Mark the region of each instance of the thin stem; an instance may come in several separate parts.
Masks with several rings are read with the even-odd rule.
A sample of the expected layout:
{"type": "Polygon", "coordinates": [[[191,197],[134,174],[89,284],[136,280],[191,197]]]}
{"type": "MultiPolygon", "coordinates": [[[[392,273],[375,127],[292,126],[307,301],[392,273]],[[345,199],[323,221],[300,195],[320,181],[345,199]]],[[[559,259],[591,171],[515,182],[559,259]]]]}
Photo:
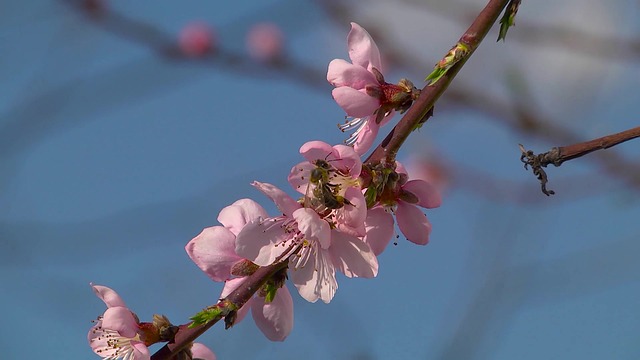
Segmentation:
{"type": "Polygon", "coordinates": [[[459,40],[459,43],[466,45],[469,50],[466,55],[450,68],[443,77],[438,80],[434,85],[428,85],[423,88],[419,97],[394,128],[369,157],[366,161],[370,166],[383,161],[391,163],[395,160],[396,155],[401,146],[415,128],[423,123],[436,102],[444,92],[458,72],[477,48],[497,19],[509,0],[490,0],[486,6],[459,40]]]}

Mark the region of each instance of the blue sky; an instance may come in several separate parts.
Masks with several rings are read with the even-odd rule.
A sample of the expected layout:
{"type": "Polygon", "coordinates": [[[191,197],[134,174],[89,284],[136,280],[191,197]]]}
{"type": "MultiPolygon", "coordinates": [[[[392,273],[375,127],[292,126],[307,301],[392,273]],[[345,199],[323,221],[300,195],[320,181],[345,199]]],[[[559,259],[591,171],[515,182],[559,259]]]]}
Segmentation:
{"type": "MultiPolygon", "coordinates": [[[[319,139],[336,145],[346,137],[335,126],[345,115],[334,102],[324,76],[329,60],[347,57],[345,41],[350,21],[358,21],[407,60],[388,66],[387,81],[407,77],[418,84],[468,25],[431,8],[435,3],[350,2],[338,15],[319,2],[285,0],[256,2],[108,2],[108,9],[119,16],[118,31],[91,19],[63,1],[15,2],[0,5],[0,92],[0,241],[3,335],[0,339],[4,358],[97,359],[86,344],[86,332],[105,306],[91,292],[89,281],[114,288],[143,320],[161,312],[178,324],[217,299],[222,286],[211,282],[187,257],[183,246],[205,227],[216,225],[217,212],[237,199],[251,197],[273,212],[268,200],[248,184],[255,179],[285,187],[289,169],[301,160],[297,150],[304,142],[319,139]],[[252,24],[265,21],[277,23],[286,33],[289,68],[270,68],[245,58],[244,36],[252,24]],[[200,60],[168,57],[156,49],[167,49],[186,22],[202,20],[214,27],[220,42],[219,55],[200,60]],[[148,27],[123,27],[123,21],[148,27]]],[[[454,181],[444,195],[443,207],[426,212],[433,225],[430,245],[421,248],[402,239],[380,256],[380,274],[375,280],[339,278],[339,290],[331,304],[307,303],[294,292],[295,330],[284,343],[270,343],[248,319],[227,332],[217,325],[200,339],[223,359],[307,359],[637,359],[640,355],[640,276],[637,190],[603,168],[608,160],[595,155],[548,170],[556,195],[547,199],[519,161],[518,142],[540,152],[557,145],[554,132],[534,134],[518,130],[513,111],[505,118],[446,97],[436,107],[436,115],[409,140],[399,157],[425,153],[454,169],[454,181]]],[[[507,101],[524,98],[526,107],[583,140],[637,126],[637,87],[640,80],[639,55],[625,59],[569,51],[557,45],[518,38],[516,25],[504,43],[496,43],[494,30],[453,84],[451,91],[470,91],[507,101]],[[511,80],[525,82],[524,93],[510,84],[511,80]]],[[[624,38],[639,38],[638,2],[591,2],[583,8],[570,1],[564,5],[523,3],[518,25],[552,24],[559,19],[586,32],[624,38]]],[[[613,151],[631,161],[640,148],[633,140],[613,151]]],[[[483,1],[465,1],[475,12],[483,1]]]]}

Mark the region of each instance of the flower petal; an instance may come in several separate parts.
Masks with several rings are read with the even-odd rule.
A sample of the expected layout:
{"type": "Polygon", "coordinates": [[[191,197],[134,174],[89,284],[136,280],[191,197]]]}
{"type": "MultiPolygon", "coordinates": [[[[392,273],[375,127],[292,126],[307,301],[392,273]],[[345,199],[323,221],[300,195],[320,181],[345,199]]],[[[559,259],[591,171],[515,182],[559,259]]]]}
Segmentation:
{"type": "Polygon", "coordinates": [[[340,144],[333,147],[337,153],[337,157],[338,161],[335,165],[339,169],[348,173],[354,178],[359,177],[362,169],[362,161],[360,156],[355,151],[351,146],[343,145],[340,144]]]}
{"type": "Polygon", "coordinates": [[[379,86],[377,79],[373,74],[364,67],[352,64],[342,59],[334,59],[329,63],[327,77],[328,82],[335,87],[341,87],[345,86],[360,90],[365,89],[366,85],[379,86]]]}
{"type": "Polygon", "coordinates": [[[272,200],[283,214],[290,216],[297,209],[302,206],[284,192],[272,184],[255,181],[250,184],[255,187],[272,200]]]}
{"type": "Polygon", "coordinates": [[[226,228],[221,226],[206,228],[185,246],[185,250],[194,263],[214,281],[225,281],[231,277],[230,271],[232,266],[243,258],[236,254],[235,250],[236,246],[235,242],[236,238],[234,234],[226,228]]]}
{"type": "Polygon", "coordinates": [[[125,303],[119,295],[115,291],[108,287],[99,285],[95,285],[92,283],[90,283],[95,293],[105,304],[109,308],[118,306],[122,307],[126,307],[125,303]]]}
{"type": "Polygon", "coordinates": [[[332,243],[329,249],[334,266],[348,277],[358,277],[371,278],[376,276],[378,272],[378,262],[376,257],[369,245],[357,238],[343,233],[333,229],[332,234],[332,243]]]}
{"type": "Polygon", "coordinates": [[[334,148],[330,145],[324,142],[315,140],[317,141],[309,141],[302,145],[299,151],[302,156],[310,163],[314,163],[315,161],[320,159],[325,160],[323,159],[331,160],[336,158],[334,152],[335,152],[334,148]]]}
{"type": "Polygon", "coordinates": [[[419,200],[418,205],[425,208],[436,208],[440,206],[442,202],[441,196],[439,191],[433,186],[429,183],[423,180],[418,179],[416,180],[411,180],[402,186],[403,190],[407,190],[417,196],[419,200]]]}
{"type": "Polygon", "coordinates": [[[317,241],[321,248],[325,249],[329,247],[331,243],[331,231],[328,222],[320,218],[314,210],[307,208],[301,208],[293,212],[293,217],[297,222],[299,231],[304,234],[305,238],[311,241],[317,241]]]}
{"type": "Polygon", "coordinates": [[[142,342],[136,341],[132,341],[131,344],[133,348],[133,356],[129,359],[134,360],[150,360],[150,353],[148,347],[142,342]]]}
{"type": "Polygon", "coordinates": [[[252,315],[257,326],[270,341],[284,341],[291,331],[293,327],[293,300],[286,286],[282,286],[277,292],[275,297],[271,303],[265,303],[263,298],[254,298],[252,304],[252,315]]]}
{"type": "Polygon", "coordinates": [[[302,194],[306,194],[309,183],[309,179],[310,173],[316,166],[307,161],[305,161],[296,165],[292,168],[288,177],[288,181],[295,190],[302,194]]]}
{"type": "Polygon", "coordinates": [[[361,66],[369,70],[374,67],[381,71],[382,71],[381,64],[381,58],[379,50],[376,44],[370,35],[366,30],[356,23],[352,21],[351,26],[352,27],[347,39],[348,40],[349,56],[353,63],[361,66]]]}
{"type": "Polygon", "coordinates": [[[398,201],[397,208],[395,213],[398,226],[407,239],[412,242],[421,245],[426,245],[429,241],[429,237],[431,230],[431,225],[426,216],[417,206],[402,201],[398,201]]]}
{"type": "Polygon", "coordinates": [[[380,101],[377,99],[369,95],[363,90],[357,90],[346,86],[339,87],[332,90],[332,95],[334,99],[338,104],[346,113],[350,117],[358,118],[370,116],[374,113],[374,111],[380,107],[380,101]]]}
{"type": "Polygon", "coordinates": [[[217,358],[215,354],[207,347],[204,345],[200,343],[193,343],[192,347],[191,348],[192,356],[193,360],[216,360],[217,358]]]}
{"type": "Polygon", "coordinates": [[[387,212],[382,207],[378,207],[368,210],[367,217],[365,221],[366,235],[363,239],[371,248],[376,256],[382,253],[392,238],[394,233],[394,223],[393,216],[387,212]]]}
{"type": "Polygon", "coordinates": [[[246,223],[263,218],[267,218],[268,215],[265,209],[252,199],[241,199],[224,208],[218,215],[218,221],[228,229],[235,235],[239,233],[246,223]]]}
{"type": "Polygon", "coordinates": [[[264,221],[258,221],[247,224],[237,236],[235,246],[235,250],[239,257],[245,258],[261,266],[266,266],[271,264],[284,252],[290,250],[284,246],[275,246],[290,236],[280,224],[277,224],[275,219],[269,219],[264,221]]]}
{"type": "Polygon", "coordinates": [[[349,187],[345,193],[344,197],[352,205],[345,204],[345,206],[335,211],[336,225],[337,229],[348,234],[355,236],[365,236],[365,227],[364,223],[367,215],[366,201],[362,192],[359,188],[349,187]]]}
{"type": "Polygon", "coordinates": [[[356,141],[353,147],[357,154],[363,155],[369,150],[376,138],[379,130],[379,125],[375,123],[375,118],[372,117],[367,120],[367,122],[359,133],[356,141]]]}
{"type": "Polygon", "coordinates": [[[132,338],[136,336],[138,328],[138,324],[130,310],[127,307],[109,307],[105,312],[102,321],[102,328],[117,331],[122,337],[132,338]]]}
{"type": "Polygon", "coordinates": [[[322,249],[318,247],[316,254],[309,259],[305,266],[295,269],[289,273],[294,284],[298,290],[300,295],[306,300],[313,303],[319,299],[328,304],[334,296],[338,286],[335,274],[335,268],[331,262],[330,255],[327,250],[322,249]]]}

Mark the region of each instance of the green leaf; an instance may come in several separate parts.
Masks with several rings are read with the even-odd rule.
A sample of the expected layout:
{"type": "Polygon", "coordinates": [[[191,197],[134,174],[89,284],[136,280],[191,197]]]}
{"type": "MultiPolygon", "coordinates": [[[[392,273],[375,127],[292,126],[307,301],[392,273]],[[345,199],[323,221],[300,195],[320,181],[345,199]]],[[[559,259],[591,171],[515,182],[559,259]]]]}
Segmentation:
{"type": "Polygon", "coordinates": [[[191,317],[192,322],[189,326],[190,329],[197,326],[203,325],[221,316],[222,310],[218,307],[212,307],[204,310],[191,317]]]}
{"type": "Polygon", "coordinates": [[[499,21],[501,25],[497,41],[501,40],[505,41],[507,33],[510,27],[515,26],[515,17],[519,8],[521,0],[511,0],[506,9],[502,17],[499,21]]]}
{"type": "Polygon", "coordinates": [[[278,288],[275,284],[271,283],[268,283],[264,285],[263,289],[265,293],[265,298],[264,302],[267,303],[271,303],[275,297],[277,292],[278,288]]]}
{"type": "Polygon", "coordinates": [[[425,81],[431,81],[429,85],[433,85],[443,76],[444,76],[448,68],[442,68],[436,67],[425,79],[425,81]]]}

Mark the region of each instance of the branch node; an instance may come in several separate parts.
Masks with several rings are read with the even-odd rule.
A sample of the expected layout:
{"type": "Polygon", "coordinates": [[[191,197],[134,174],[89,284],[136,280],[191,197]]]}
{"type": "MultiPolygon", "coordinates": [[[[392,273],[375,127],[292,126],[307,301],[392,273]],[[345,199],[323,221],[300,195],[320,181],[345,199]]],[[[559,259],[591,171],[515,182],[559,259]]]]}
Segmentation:
{"type": "Polygon", "coordinates": [[[520,161],[524,164],[524,168],[527,170],[531,167],[533,173],[539,181],[541,185],[541,191],[548,196],[555,194],[554,191],[546,188],[548,181],[547,175],[543,168],[550,164],[552,164],[557,167],[561,165],[562,161],[559,147],[554,147],[548,152],[536,155],[532,150],[526,150],[522,144],[518,144],[521,151],[520,161]]]}

